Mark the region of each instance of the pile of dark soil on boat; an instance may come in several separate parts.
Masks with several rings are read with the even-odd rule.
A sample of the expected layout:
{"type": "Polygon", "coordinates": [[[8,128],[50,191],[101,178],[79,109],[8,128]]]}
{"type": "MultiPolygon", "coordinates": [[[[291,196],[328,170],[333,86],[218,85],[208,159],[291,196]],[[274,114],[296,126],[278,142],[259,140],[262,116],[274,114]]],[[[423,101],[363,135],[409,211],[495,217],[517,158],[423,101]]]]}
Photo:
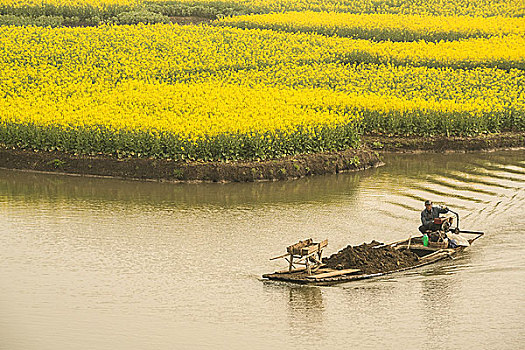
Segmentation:
{"type": "Polygon", "coordinates": [[[323,260],[327,267],[335,269],[359,269],[363,273],[368,274],[385,272],[413,266],[418,264],[418,259],[417,255],[410,251],[406,250],[396,250],[389,246],[380,246],[383,244],[374,240],[370,244],[364,243],[358,246],[348,246],[340,251],[323,260]]]}

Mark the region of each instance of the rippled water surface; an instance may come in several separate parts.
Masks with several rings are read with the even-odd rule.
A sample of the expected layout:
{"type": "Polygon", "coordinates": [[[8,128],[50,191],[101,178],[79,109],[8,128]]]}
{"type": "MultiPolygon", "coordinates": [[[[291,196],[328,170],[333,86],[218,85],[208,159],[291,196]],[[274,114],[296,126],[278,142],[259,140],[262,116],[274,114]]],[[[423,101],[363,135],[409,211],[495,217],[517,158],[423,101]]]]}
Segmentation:
{"type": "Polygon", "coordinates": [[[237,184],[168,184],[74,177],[0,170],[0,349],[266,349],[274,347],[389,349],[517,349],[525,347],[525,246],[525,150],[488,153],[433,155],[393,155],[386,157],[387,166],[363,172],[316,177],[284,182],[237,184]],[[382,278],[327,287],[312,287],[261,281],[261,274],[285,267],[282,262],[267,259],[285,252],[286,246],[302,238],[329,239],[328,255],[347,245],[377,240],[390,242],[416,234],[423,200],[428,198],[458,210],[463,229],[484,230],[487,234],[457,259],[382,278]]]}

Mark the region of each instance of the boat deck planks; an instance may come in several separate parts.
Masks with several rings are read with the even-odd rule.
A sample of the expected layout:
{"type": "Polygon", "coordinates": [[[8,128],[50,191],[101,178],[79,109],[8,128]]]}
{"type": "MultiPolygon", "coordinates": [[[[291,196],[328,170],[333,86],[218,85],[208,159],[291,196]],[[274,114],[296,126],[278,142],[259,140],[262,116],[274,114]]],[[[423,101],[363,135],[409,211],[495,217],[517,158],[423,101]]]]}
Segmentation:
{"type": "Polygon", "coordinates": [[[361,271],[358,269],[344,269],[342,270],[335,270],[318,274],[314,274],[309,276],[307,276],[307,278],[314,279],[320,279],[322,278],[333,277],[342,275],[353,274],[361,271]]]}

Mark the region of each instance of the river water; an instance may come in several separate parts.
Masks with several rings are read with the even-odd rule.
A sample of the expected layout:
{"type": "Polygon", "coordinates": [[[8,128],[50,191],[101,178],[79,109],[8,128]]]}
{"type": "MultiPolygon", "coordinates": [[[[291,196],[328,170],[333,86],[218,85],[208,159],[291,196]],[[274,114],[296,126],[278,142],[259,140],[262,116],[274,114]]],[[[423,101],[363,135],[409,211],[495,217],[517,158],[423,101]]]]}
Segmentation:
{"type": "Polygon", "coordinates": [[[397,155],[386,156],[386,166],[361,172],[305,178],[293,181],[237,184],[170,184],[68,176],[0,170],[0,349],[268,349],[274,347],[389,349],[516,349],[525,347],[525,248],[525,150],[486,153],[397,155]],[[270,257],[284,253],[286,246],[303,238],[329,239],[328,255],[346,246],[374,240],[390,242],[416,234],[423,200],[429,198],[459,211],[462,229],[484,230],[486,234],[457,259],[381,278],[323,288],[262,281],[261,274],[286,267],[282,261],[269,261],[270,257]]]}

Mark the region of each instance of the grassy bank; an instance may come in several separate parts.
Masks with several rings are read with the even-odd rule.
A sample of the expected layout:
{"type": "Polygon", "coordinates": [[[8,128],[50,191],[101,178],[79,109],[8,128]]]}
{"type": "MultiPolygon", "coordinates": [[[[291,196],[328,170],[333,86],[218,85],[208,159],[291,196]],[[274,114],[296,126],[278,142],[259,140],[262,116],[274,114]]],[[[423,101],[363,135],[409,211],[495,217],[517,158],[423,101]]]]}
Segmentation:
{"type": "Polygon", "coordinates": [[[100,155],[90,156],[54,151],[43,151],[23,150],[18,148],[0,147],[0,168],[49,172],[87,176],[112,177],[143,180],[179,182],[237,182],[270,181],[292,179],[314,175],[321,175],[362,170],[382,165],[381,154],[387,152],[465,152],[517,148],[525,148],[525,132],[483,135],[472,137],[401,137],[367,136],[363,137],[363,146],[358,149],[349,149],[338,152],[324,152],[286,157],[269,161],[202,162],[188,161],[176,161],[163,159],[128,157],[120,159],[100,155]]]}

